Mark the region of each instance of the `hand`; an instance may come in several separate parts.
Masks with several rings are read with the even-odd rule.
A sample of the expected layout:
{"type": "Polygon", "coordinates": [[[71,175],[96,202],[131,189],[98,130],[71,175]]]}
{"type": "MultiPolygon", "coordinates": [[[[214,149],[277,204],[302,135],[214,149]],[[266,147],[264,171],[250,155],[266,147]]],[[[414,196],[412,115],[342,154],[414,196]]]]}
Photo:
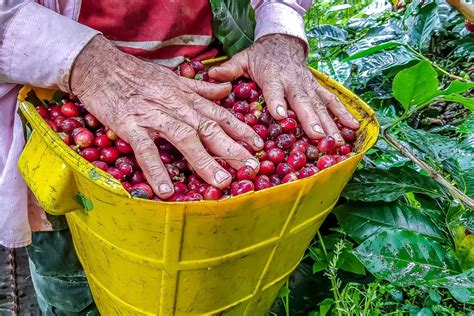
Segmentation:
{"type": "Polygon", "coordinates": [[[263,37],[258,40],[249,48],[237,54],[229,61],[218,67],[212,68],[209,72],[210,77],[220,81],[230,81],[242,75],[249,77],[257,83],[262,89],[269,111],[275,119],[280,120],[287,116],[287,106],[285,99],[289,102],[290,106],[295,112],[305,132],[310,138],[318,139],[330,134],[339,145],[345,143],[331,117],[328,110],[339,119],[342,124],[348,127],[356,129],[360,126],[355,119],[347,110],[337,97],[319,84],[307,67],[305,62],[304,43],[295,37],[277,34],[263,37]]]}
{"type": "Polygon", "coordinates": [[[206,182],[219,188],[227,187],[231,182],[231,176],[205,149],[227,161],[230,166],[237,169],[246,164],[258,169],[258,161],[233,139],[245,141],[256,150],[263,148],[263,141],[251,128],[234,117],[230,112],[208,100],[221,99],[231,91],[231,84],[213,84],[179,77],[167,68],[143,61],[121,52],[102,36],[97,36],[86,46],[76,59],[71,75],[71,92],[77,95],[87,109],[105,125],[110,128],[131,145],[148,181],[157,195],[164,200],[173,194],[173,186],[167,171],[160,159],[158,150],[153,140],[158,137],[164,138],[174,145],[184,156],[195,170],[206,182]]]}

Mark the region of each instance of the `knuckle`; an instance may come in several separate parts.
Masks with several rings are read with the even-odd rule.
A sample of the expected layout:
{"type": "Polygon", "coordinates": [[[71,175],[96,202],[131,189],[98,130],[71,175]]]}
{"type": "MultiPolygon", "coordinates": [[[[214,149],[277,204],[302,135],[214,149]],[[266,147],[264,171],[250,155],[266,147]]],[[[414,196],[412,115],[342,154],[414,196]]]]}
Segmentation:
{"type": "Polygon", "coordinates": [[[153,182],[154,181],[156,183],[160,182],[163,180],[167,180],[166,178],[167,172],[164,172],[163,168],[158,164],[151,166],[148,169],[149,174],[153,182]]]}
{"type": "Polygon", "coordinates": [[[176,126],[171,130],[171,136],[176,142],[181,144],[186,143],[194,142],[198,137],[197,133],[195,130],[188,126],[183,124],[180,124],[176,126]]]}
{"type": "Polygon", "coordinates": [[[222,107],[213,105],[213,116],[220,122],[227,123],[225,124],[229,125],[228,121],[229,122],[233,116],[229,111],[222,107]]]}
{"type": "Polygon", "coordinates": [[[294,101],[301,103],[308,103],[310,100],[309,96],[305,93],[301,91],[297,91],[292,94],[294,101]]]}
{"type": "Polygon", "coordinates": [[[233,116],[226,121],[226,125],[230,127],[229,128],[234,134],[236,136],[239,138],[244,138],[248,136],[256,134],[251,127],[242,122],[233,116]]]}
{"type": "Polygon", "coordinates": [[[209,139],[216,137],[221,131],[221,129],[219,125],[215,121],[209,120],[202,120],[200,123],[200,127],[198,128],[199,132],[199,133],[202,138],[209,139]]]}
{"type": "Polygon", "coordinates": [[[326,112],[326,106],[319,100],[314,100],[313,103],[315,111],[318,113],[326,112]]]}
{"type": "Polygon", "coordinates": [[[194,163],[194,166],[196,169],[208,171],[216,169],[212,167],[214,167],[214,160],[208,155],[203,155],[205,154],[198,156],[194,163]]]}
{"type": "Polygon", "coordinates": [[[267,92],[278,93],[282,93],[280,92],[284,90],[283,89],[282,84],[277,81],[273,80],[269,80],[265,85],[267,92]]]}

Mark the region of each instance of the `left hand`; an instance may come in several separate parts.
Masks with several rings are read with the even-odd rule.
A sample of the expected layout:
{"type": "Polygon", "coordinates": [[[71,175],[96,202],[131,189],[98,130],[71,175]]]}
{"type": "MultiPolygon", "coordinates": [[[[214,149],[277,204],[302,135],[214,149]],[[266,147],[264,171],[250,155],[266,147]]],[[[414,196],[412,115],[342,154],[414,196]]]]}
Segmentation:
{"type": "Polygon", "coordinates": [[[286,35],[276,34],[265,36],[259,39],[249,48],[237,54],[229,61],[209,71],[209,76],[215,80],[224,81],[230,81],[242,76],[250,77],[262,88],[264,97],[270,113],[277,121],[287,117],[287,99],[291,108],[296,114],[305,132],[310,138],[318,139],[330,134],[338,144],[344,144],[343,140],[336,125],[332,119],[328,111],[338,118],[343,125],[355,129],[359,127],[358,123],[336,96],[320,85],[314,77],[306,65],[305,59],[304,44],[300,39],[286,35]]]}

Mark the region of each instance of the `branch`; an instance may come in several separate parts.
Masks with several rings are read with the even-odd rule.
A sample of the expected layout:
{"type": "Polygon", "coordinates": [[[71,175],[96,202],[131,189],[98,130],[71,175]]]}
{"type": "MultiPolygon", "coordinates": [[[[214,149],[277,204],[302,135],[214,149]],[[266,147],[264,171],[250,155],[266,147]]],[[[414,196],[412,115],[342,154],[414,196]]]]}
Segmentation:
{"type": "Polygon", "coordinates": [[[449,191],[453,197],[462,201],[471,211],[474,210],[474,200],[460,191],[455,187],[440,174],[423,161],[418,158],[407,148],[392,136],[388,131],[389,127],[383,130],[383,135],[392,146],[398,149],[401,154],[407,157],[417,165],[424,170],[438,183],[449,191]]]}

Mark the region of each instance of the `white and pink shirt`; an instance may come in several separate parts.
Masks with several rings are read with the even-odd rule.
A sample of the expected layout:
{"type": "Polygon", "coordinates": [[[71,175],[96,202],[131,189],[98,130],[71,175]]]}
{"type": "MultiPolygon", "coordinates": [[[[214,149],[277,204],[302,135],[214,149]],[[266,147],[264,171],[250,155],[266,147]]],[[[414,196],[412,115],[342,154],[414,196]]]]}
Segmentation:
{"type": "MultiPolygon", "coordinates": [[[[177,66],[185,57],[192,58],[206,53],[212,41],[212,13],[208,0],[181,0],[177,1],[149,0],[118,1],[113,0],[1,0],[0,5],[0,244],[9,247],[23,247],[31,243],[31,231],[51,230],[51,225],[24,182],[18,170],[17,163],[24,145],[23,125],[17,113],[16,100],[20,84],[49,88],[57,88],[67,91],[71,68],[76,57],[92,38],[100,32],[122,50],[133,55],[167,66],[177,66]]],[[[306,40],[302,16],[311,5],[312,0],[252,0],[251,4],[256,12],[255,40],[269,34],[287,34],[306,40]]]]}

